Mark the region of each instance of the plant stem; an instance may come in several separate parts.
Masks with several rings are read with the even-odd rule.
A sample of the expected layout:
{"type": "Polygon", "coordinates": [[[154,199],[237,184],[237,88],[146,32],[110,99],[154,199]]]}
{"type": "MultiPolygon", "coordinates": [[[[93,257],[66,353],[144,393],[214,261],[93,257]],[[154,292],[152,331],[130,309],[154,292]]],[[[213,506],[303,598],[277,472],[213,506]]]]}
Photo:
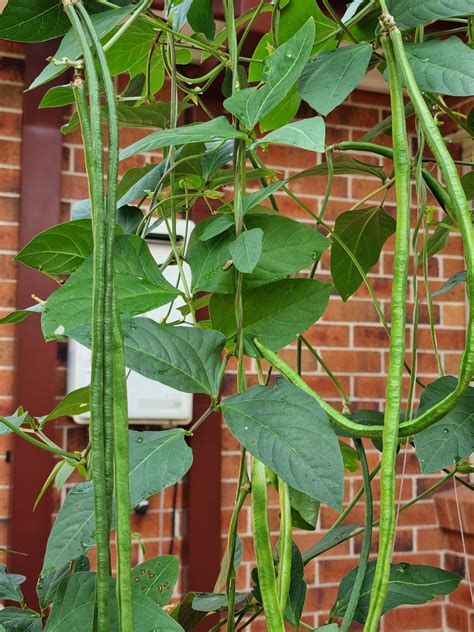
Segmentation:
{"type": "Polygon", "coordinates": [[[358,568],[356,573],[349,600],[340,628],[340,632],[349,632],[358,604],[364,581],[368,563],[372,538],[373,504],[371,483],[365,451],[361,439],[355,439],[355,445],[361,464],[365,493],[365,520],[364,533],[358,568]]]}
{"type": "Polygon", "coordinates": [[[398,434],[402,396],[402,382],[405,351],[406,301],[410,247],[410,205],[411,201],[410,178],[410,163],[408,139],[404,110],[403,91],[391,44],[385,32],[381,38],[388,69],[393,121],[392,128],[394,155],[394,168],[396,181],[397,219],[394,254],[392,291],[391,300],[391,316],[392,320],[387,379],[381,470],[380,521],[379,547],[373,586],[367,619],[364,629],[368,632],[376,632],[382,612],[388,590],[391,560],[396,526],[396,462],[398,443],[398,434]]]}

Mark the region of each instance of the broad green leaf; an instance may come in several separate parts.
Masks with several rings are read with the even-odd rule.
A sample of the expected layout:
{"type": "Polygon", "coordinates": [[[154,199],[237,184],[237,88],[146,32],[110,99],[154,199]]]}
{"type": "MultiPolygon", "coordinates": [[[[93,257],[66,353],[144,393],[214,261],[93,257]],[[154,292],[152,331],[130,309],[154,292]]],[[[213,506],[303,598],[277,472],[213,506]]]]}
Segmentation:
{"type": "Polygon", "coordinates": [[[161,325],[148,318],[134,318],[123,322],[125,357],[127,367],[151,379],[158,381],[181,391],[195,393],[206,393],[215,398],[218,394],[218,375],[221,364],[221,355],[225,342],[224,336],[218,332],[194,327],[161,325]]]}
{"type": "Polygon", "coordinates": [[[290,500],[292,516],[292,521],[293,527],[306,530],[315,531],[320,509],[320,502],[313,499],[307,495],[290,487],[290,500]]]}
{"type": "Polygon", "coordinates": [[[234,267],[240,272],[245,273],[252,273],[259,261],[262,253],[263,230],[260,228],[255,228],[243,231],[236,240],[230,243],[228,249],[233,262],[234,267]]]}
{"type": "Polygon", "coordinates": [[[460,283],[465,283],[467,280],[467,271],[460,271],[451,276],[441,288],[432,293],[432,296],[437,296],[441,295],[450,291],[460,283]]]}
{"type": "Polygon", "coordinates": [[[163,162],[158,164],[148,164],[142,167],[129,169],[119,182],[117,191],[118,197],[118,201],[117,206],[120,207],[131,203],[145,196],[147,191],[153,191],[162,178],[165,172],[165,164],[163,162]]]}
{"type": "Polygon", "coordinates": [[[257,386],[236,395],[223,399],[221,404],[226,424],[231,432],[250,453],[268,466],[293,488],[338,510],[342,508],[343,484],[343,464],[336,436],[324,412],[315,400],[288,382],[280,381],[275,387],[257,386]]]}
{"type": "MultiPolygon", "coordinates": [[[[182,478],[191,466],[192,458],[191,450],[184,441],[184,431],[180,429],[163,431],[129,431],[130,464],[129,477],[131,492],[131,509],[137,505],[139,501],[147,498],[174,484],[182,478]]],[[[86,553],[95,543],[95,531],[93,489],[91,480],[75,485],[67,496],[59,511],[48,540],[41,578],[55,570],[86,553]]]]}
{"type": "Polygon", "coordinates": [[[352,473],[356,472],[359,468],[360,462],[356,450],[349,445],[339,440],[339,445],[341,452],[343,460],[344,465],[344,469],[352,473]]]}
{"type": "Polygon", "coordinates": [[[474,200],[474,169],[461,177],[461,182],[465,192],[467,199],[470,201],[474,200]]]}
{"type": "Polygon", "coordinates": [[[36,590],[41,608],[45,609],[53,602],[59,586],[64,579],[70,575],[70,561],[62,566],[52,570],[51,572],[44,576],[39,578],[36,588],[36,590]]]}
{"type": "Polygon", "coordinates": [[[223,115],[207,122],[185,125],[175,129],[164,130],[158,131],[140,140],[121,151],[120,157],[122,160],[136,154],[155,150],[173,145],[181,145],[198,142],[218,141],[232,139],[245,139],[246,135],[233,127],[223,115]]]}
{"type": "Polygon", "coordinates": [[[177,605],[171,613],[171,617],[175,620],[187,631],[192,630],[206,617],[206,613],[200,612],[193,610],[192,605],[195,595],[195,593],[191,592],[186,594],[182,600],[177,605]]]}
{"type": "Polygon", "coordinates": [[[248,129],[252,129],[263,117],[271,112],[284,99],[299,76],[311,52],[315,32],[314,21],[310,18],[287,42],[283,44],[270,56],[264,61],[263,76],[264,85],[259,88],[254,87],[241,90],[224,101],[224,107],[238,118],[248,129]]]}
{"type": "Polygon", "coordinates": [[[63,399],[42,421],[42,423],[64,416],[72,416],[79,415],[90,410],[90,387],[88,386],[73,391],[67,394],[63,399]]]}
{"type": "MultiPolygon", "coordinates": [[[[446,467],[451,467],[461,459],[470,455],[474,449],[474,387],[469,386],[454,408],[444,417],[430,427],[416,435],[415,440],[416,453],[423,473],[431,473],[446,467]]],[[[418,414],[440,401],[454,390],[458,380],[451,376],[445,376],[428,385],[421,395],[418,414]]]]}
{"type": "MultiPolygon", "coordinates": [[[[346,246],[360,265],[364,272],[368,272],[379,260],[381,251],[387,239],[396,231],[396,221],[380,207],[369,207],[361,210],[348,211],[339,215],[335,221],[334,232],[346,246]]],[[[337,290],[345,302],[359,288],[363,279],[352,259],[343,247],[335,239],[332,244],[330,266],[332,279],[337,290]]]]}
{"type": "MultiPolygon", "coordinates": [[[[274,350],[282,349],[321,317],[327,306],[332,287],[331,285],[312,279],[290,278],[271,283],[245,292],[243,296],[244,334],[250,345],[246,352],[253,354],[251,342],[256,337],[266,346],[274,350]]],[[[236,326],[233,299],[231,295],[214,294],[210,302],[211,321],[213,328],[223,332],[229,339],[236,334],[236,326]]]]}
{"type": "MultiPolygon", "coordinates": [[[[96,588],[96,574],[89,572],[79,572],[64,579],[60,585],[55,597],[52,610],[45,628],[45,632],[68,632],[72,629],[79,629],[83,632],[92,632],[94,625],[94,608],[96,588]]],[[[133,628],[142,632],[183,632],[182,628],[146,595],[137,592],[133,599],[133,628]]],[[[115,580],[110,578],[110,589],[111,596],[109,626],[110,632],[119,632],[118,612],[115,591],[115,580]]]]}
{"type": "MultiPolygon", "coordinates": [[[[137,107],[119,104],[117,110],[119,126],[130,128],[143,128],[147,127],[158,128],[166,128],[169,124],[170,104],[166,102],[159,101],[149,104],[144,104],[137,107]]],[[[178,109],[179,114],[188,108],[190,104],[180,103],[178,109]]],[[[105,120],[105,111],[102,112],[105,120]]]]}
{"type": "Polygon", "coordinates": [[[40,614],[28,608],[7,607],[0,610],[0,625],[2,625],[7,632],[41,632],[42,628],[42,620],[40,614]]]}
{"type": "MultiPolygon", "coordinates": [[[[224,593],[195,593],[192,604],[193,610],[200,612],[212,612],[226,609],[228,604],[227,595],[224,593]]],[[[235,605],[241,604],[250,597],[251,593],[247,592],[245,593],[236,593],[235,598],[235,605]]]]}
{"type": "Polygon", "coordinates": [[[445,218],[442,225],[437,226],[433,234],[430,235],[427,242],[427,254],[429,258],[435,255],[447,246],[450,232],[450,228],[447,226],[454,226],[454,224],[450,218],[445,218]]]}
{"type": "Polygon", "coordinates": [[[132,569],[131,574],[132,582],[132,586],[135,592],[139,591],[150,598],[160,606],[166,605],[171,597],[173,589],[179,578],[179,561],[177,556],[171,555],[163,555],[161,556],[149,559],[132,569]]]}
{"type": "Polygon", "coordinates": [[[17,602],[23,601],[23,595],[20,586],[26,580],[26,576],[15,574],[6,573],[6,566],[2,564],[0,566],[0,600],[18,601],[17,602]]]}
{"type": "Polygon", "coordinates": [[[301,103],[301,99],[298,93],[297,84],[295,83],[283,100],[270,112],[261,119],[259,123],[260,132],[263,133],[277,129],[292,122],[297,115],[301,103]]]}
{"type": "MultiPolygon", "coordinates": [[[[135,5],[129,4],[130,5],[117,9],[109,10],[91,15],[90,17],[99,38],[102,38],[118,24],[121,20],[133,11],[135,5]]],[[[54,54],[52,58],[60,60],[66,58],[73,61],[77,61],[81,55],[81,49],[73,29],[69,29],[62,41],[58,49],[54,54]]],[[[29,88],[30,90],[36,88],[62,74],[67,68],[64,66],[58,66],[50,62],[46,67],[34,81],[29,88]]]]}
{"type": "MultiPolygon", "coordinates": [[[[433,600],[436,596],[450,594],[456,589],[462,578],[459,576],[442,569],[430,566],[420,565],[412,565],[404,562],[397,564],[391,564],[388,592],[383,608],[383,613],[402,605],[413,604],[423,604],[433,600]]],[[[368,565],[358,605],[355,614],[355,620],[361,623],[366,621],[374,577],[376,561],[371,561],[368,565]]],[[[355,567],[341,582],[336,602],[331,611],[331,615],[338,617],[343,616],[347,606],[357,570],[355,567]]]]}
{"type": "Polygon", "coordinates": [[[285,614],[285,619],[296,629],[298,629],[305,602],[307,588],[304,579],[304,566],[301,554],[297,546],[293,542],[292,550],[290,587],[285,614]]]}
{"type": "Polygon", "coordinates": [[[328,624],[314,629],[313,632],[339,632],[339,628],[340,629],[338,625],[334,623],[330,624],[328,624]]]}
{"type": "Polygon", "coordinates": [[[191,6],[193,0],[171,0],[168,4],[168,18],[172,25],[174,30],[179,32],[185,24],[187,20],[187,16],[191,6]]]}
{"type": "Polygon", "coordinates": [[[387,4],[389,11],[396,21],[401,30],[408,30],[426,22],[459,16],[469,15],[473,13],[472,0],[387,0],[387,4]]]}
{"type": "Polygon", "coordinates": [[[122,227],[125,234],[136,234],[138,228],[144,217],[142,211],[138,207],[126,205],[118,208],[117,211],[117,224],[122,227]]]}
{"type": "Polygon", "coordinates": [[[350,93],[354,90],[366,74],[372,53],[372,46],[367,43],[355,44],[357,45],[346,46],[333,50],[319,53],[314,60],[309,61],[302,72],[299,82],[299,93],[302,99],[318,112],[323,115],[327,115],[345,100],[350,93]]]}
{"type": "Polygon", "coordinates": [[[242,200],[242,205],[244,213],[247,213],[267,199],[287,184],[287,180],[281,180],[276,182],[262,188],[256,191],[245,195],[242,200]]]}
{"type": "Polygon", "coordinates": [[[267,33],[262,36],[252,55],[252,61],[249,65],[248,76],[248,81],[251,83],[258,83],[262,81],[263,75],[263,60],[265,59],[274,52],[273,38],[271,33],[267,33]]]}
{"type": "Polygon", "coordinates": [[[17,0],[9,0],[0,16],[0,38],[8,40],[28,42],[38,42],[53,39],[62,35],[70,28],[70,22],[64,11],[62,4],[59,0],[17,0]]]}
{"type": "Polygon", "coordinates": [[[227,213],[214,216],[211,222],[211,217],[210,219],[199,222],[193,232],[197,238],[202,241],[206,241],[221,234],[234,225],[234,217],[232,213],[227,213]]]}
{"type": "Polygon", "coordinates": [[[71,85],[67,84],[68,85],[54,86],[48,90],[43,97],[38,107],[42,108],[59,107],[73,104],[75,100],[71,85]]]}
{"type": "Polygon", "coordinates": [[[291,123],[271,132],[258,140],[257,144],[271,143],[294,146],[303,149],[319,152],[324,151],[325,143],[325,125],[324,120],[318,116],[308,119],[304,119],[291,123]]]}
{"type": "Polygon", "coordinates": [[[8,434],[13,431],[1,420],[6,420],[12,425],[17,428],[20,428],[25,421],[26,421],[28,417],[28,412],[23,412],[23,408],[19,408],[14,415],[4,417],[0,416],[0,436],[8,434]]]}
{"type": "Polygon", "coordinates": [[[178,482],[184,476],[191,466],[192,462],[192,452],[185,442],[185,434],[182,428],[162,431],[129,431],[130,453],[130,482],[131,506],[135,507],[139,502],[178,482]]]}
{"type": "Polygon", "coordinates": [[[362,5],[366,4],[367,0],[352,0],[347,6],[346,12],[344,14],[341,19],[344,24],[357,14],[362,5]]]}
{"type": "Polygon", "coordinates": [[[8,314],[0,319],[0,325],[5,324],[14,324],[22,321],[28,317],[33,313],[41,313],[43,310],[43,306],[39,304],[36,304],[28,308],[21,310],[16,310],[8,314]]]}
{"type": "Polygon", "coordinates": [[[406,44],[406,50],[410,64],[420,89],[425,92],[438,93],[453,96],[469,96],[474,94],[474,50],[467,46],[458,37],[452,37],[446,40],[429,40],[420,44],[406,44]]]}
{"type": "MultiPolygon", "coordinates": [[[[258,229],[263,230],[262,252],[258,262],[252,273],[244,275],[243,284],[244,289],[256,288],[298,272],[318,260],[329,245],[329,241],[319,233],[305,224],[280,215],[256,214],[245,215],[245,225],[247,230],[258,229]]],[[[229,258],[229,245],[235,238],[235,232],[232,227],[212,238],[202,242],[201,235],[213,230],[216,218],[210,218],[201,223],[199,230],[191,235],[187,256],[187,260],[191,268],[193,291],[203,290],[224,293],[234,292],[235,277],[233,269],[222,270],[229,258]]],[[[265,188],[251,195],[261,196],[270,194],[265,188]]],[[[249,195],[248,205],[252,207],[256,199],[251,200],[249,195]]],[[[219,229],[224,224],[224,220],[219,220],[219,229]]]]}
{"type": "Polygon", "coordinates": [[[92,224],[89,219],[72,221],[59,224],[38,234],[16,255],[15,260],[34,269],[43,271],[50,275],[72,274],[91,254],[93,249],[93,241],[92,224]]]}
{"type": "Polygon", "coordinates": [[[305,565],[315,558],[321,555],[327,551],[337,546],[349,537],[352,533],[360,528],[360,525],[355,524],[353,525],[345,525],[332,529],[312,547],[303,553],[303,560],[305,565]]]}
{"type": "MultiPolygon", "coordinates": [[[[166,281],[144,240],[134,235],[123,235],[116,237],[115,260],[115,277],[118,307],[122,317],[131,316],[142,313],[166,304],[173,300],[178,294],[177,289],[166,281]]],[[[53,339],[58,336],[67,335],[73,330],[90,323],[92,316],[92,258],[89,258],[69,279],[63,286],[49,297],[42,315],[42,326],[44,335],[47,340],[53,339]]]]}
{"type": "Polygon", "coordinates": [[[334,48],[337,44],[337,38],[333,38],[318,46],[317,41],[321,39],[333,31],[335,27],[334,23],[330,18],[326,17],[319,7],[317,2],[313,0],[289,0],[283,7],[281,2],[282,9],[278,27],[278,33],[279,41],[283,43],[293,36],[295,32],[305,24],[308,19],[313,18],[315,25],[315,32],[316,46],[313,46],[313,52],[322,49],[334,48]]]}
{"type": "Polygon", "coordinates": [[[213,4],[212,0],[193,0],[188,12],[188,22],[192,29],[197,33],[203,33],[209,41],[214,38],[216,27],[213,17],[213,4]]]}

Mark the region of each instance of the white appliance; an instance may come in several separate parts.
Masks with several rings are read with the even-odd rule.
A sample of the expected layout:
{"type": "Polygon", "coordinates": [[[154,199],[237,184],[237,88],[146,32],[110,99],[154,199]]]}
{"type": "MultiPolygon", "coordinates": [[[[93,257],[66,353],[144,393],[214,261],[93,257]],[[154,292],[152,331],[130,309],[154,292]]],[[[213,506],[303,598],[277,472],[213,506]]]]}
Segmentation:
{"type": "MultiPolygon", "coordinates": [[[[130,424],[176,426],[187,425],[192,419],[192,394],[181,392],[131,371],[127,380],[129,419],[130,424]]],[[[91,373],[91,350],[70,339],[68,347],[67,392],[90,385],[91,373]]],[[[171,253],[171,244],[165,227],[162,223],[146,237],[152,255],[157,263],[161,265],[171,253]]],[[[195,226],[192,222],[178,219],[176,224],[177,245],[182,247],[195,226]]],[[[164,276],[172,285],[176,285],[179,277],[177,265],[168,265],[163,272],[164,276]]],[[[183,315],[178,310],[185,302],[178,296],[172,307],[167,319],[170,322],[180,319],[183,315]]],[[[142,315],[160,321],[168,312],[170,306],[166,305],[142,315]]],[[[76,424],[89,424],[90,412],[73,417],[76,424]]],[[[191,284],[191,275],[189,266],[184,262],[183,271],[189,285],[191,284]]]]}

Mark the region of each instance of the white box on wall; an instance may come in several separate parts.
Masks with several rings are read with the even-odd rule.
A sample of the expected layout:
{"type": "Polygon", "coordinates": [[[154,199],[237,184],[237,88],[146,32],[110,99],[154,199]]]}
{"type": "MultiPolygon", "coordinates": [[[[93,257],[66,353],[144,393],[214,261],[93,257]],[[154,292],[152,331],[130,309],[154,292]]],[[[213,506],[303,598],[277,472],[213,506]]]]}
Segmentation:
{"type": "MultiPolygon", "coordinates": [[[[131,371],[127,380],[129,419],[130,424],[153,425],[187,425],[192,419],[192,394],[181,392],[131,371]]],[[[67,392],[90,385],[91,371],[91,350],[70,339],[68,347],[67,392]]],[[[152,255],[157,263],[161,265],[171,253],[171,244],[165,227],[161,224],[146,237],[152,255]]],[[[176,232],[178,245],[182,247],[194,227],[193,223],[183,220],[177,220],[176,232]]],[[[179,277],[177,265],[168,265],[162,273],[171,284],[176,285],[179,277]]],[[[168,320],[173,321],[182,318],[182,314],[178,310],[185,302],[178,296],[171,309],[168,320]]],[[[169,304],[142,315],[159,321],[168,313],[169,304]]],[[[90,413],[85,413],[74,417],[74,421],[79,424],[89,424],[90,413]]],[[[189,284],[191,283],[191,276],[189,267],[185,262],[182,269],[189,284]]],[[[178,288],[182,289],[181,281],[178,288]]]]}

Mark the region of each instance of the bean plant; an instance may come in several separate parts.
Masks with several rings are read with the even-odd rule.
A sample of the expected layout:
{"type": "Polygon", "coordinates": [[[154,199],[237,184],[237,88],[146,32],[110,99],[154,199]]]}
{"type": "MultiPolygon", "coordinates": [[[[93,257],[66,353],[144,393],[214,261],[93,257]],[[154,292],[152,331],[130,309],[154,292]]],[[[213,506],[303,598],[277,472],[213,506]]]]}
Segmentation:
{"type": "Polygon", "coordinates": [[[2,570],[0,597],[15,603],[0,611],[0,628],[9,631],[137,631],[242,630],[261,616],[270,632],[310,629],[305,617],[305,565],[342,542],[362,534],[359,564],[342,579],[326,624],[317,630],[347,632],[356,621],[368,632],[377,631],[384,613],[403,604],[420,604],[455,590],[462,578],[440,568],[391,562],[397,522],[396,465],[399,446],[414,446],[422,473],[441,472],[435,484],[397,509],[404,510],[452,479],[465,486],[473,444],[474,284],[473,182],[470,162],[457,161],[443,136],[443,124],[455,122],[462,140],[474,136],[474,116],[451,109],[448,98],[474,95],[474,20],[471,0],[353,0],[343,16],[328,0],[263,0],[240,15],[231,0],[221,0],[219,23],[214,20],[212,0],[166,0],[164,11],[153,10],[151,0],[9,0],[0,19],[0,38],[31,42],[63,37],[58,49],[29,88],[35,89],[66,73],[66,83],[47,89],[39,107],[74,106],[63,133],[81,129],[90,197],[73,205],[72,219],[38,234],[14,259],[58,281],[52,294],[1,319],[13,324],[39,313],[44,340],[72,339],[92,349],[91,386],[70,392],[48,416],[36,417],[20,408],[1,424],[57,458],[39,497],[53,482],[60,489],[75,471],[84,480],[72,486],[52,527],[38,584],[39,612],[25,605],[20,586],[25,578],[2,570]],[[139,502],[182,480],[192,464],[192,453],[186,442],[215,411],[222,413],[228,429],[241,445],[240,469],[225,553],[213,593],[191,592],[168,605],[179,571],[177,557],[161,556],[132,567],[130,512],[139,502]],[[384,410],[354,410],[342,386],[304,332],[324,316],[331,294],[346,302],[363,286],[367,288],[390,344],[384,410]],[[139,432],[128,428],[126,381],[129,369],[183,392],[208,395],[209,408],[191,427],[139,432]],[[390,90],[391,114],[358,141],[325,143],[325,117],[342,104],[371,69],[382,74],[390,90]],[[465,346],[457,376],[446,375],[437,348],[433,307],[436,295],[464,283],[469,307],[465,346]],[[326,219],[335,175],[358,174],[379,180],[373,192],[332,221],[326,219]],[[440,378],[426,385],[418,376],[416,340],[422,294],[426,297],[440,378]],[[247,499],[251,503],[256,564],[249,593],[235,592],[241,550],[238,517],[247,499]],[[465,267],[433,294],[428,264],[455,233],[463,239],[465,267]],[[73,453],[55,444],[47,434],[55,419],[91,410],[88,443],[73,453]],[[285,178],[265,165],[265,150],[276,143],[319,155],[314,166],[285,178]],[[390,236],[395,238],[390,318],[385,315],[369,275],[390,236]],[[342,406],[329,404],[301,376],[302,349],[308,350],[333,382],[342,406]],[[294,531],[315,529],[321,503],[341,514],[329,532],[305,552],[295,546],[294,531]],[[317,214],[294,193],[292,184],[301,178],[326,180],[326,194],[317,214]],[[159,266],[150,253],[146,236],[159,225],[169,236],[172,254],[159,266]],[[343,511],[344,470],[355,463],[362,473],[363,485],[343,511]],[[177,220],[189,220],[197,203],[209,211],[184,242],[177,238],[177,220]],[[279,497],[279,538],[270,538],[268,509],[269,486],[279,497]],[[120,161],[148,152],[160,152],[161,158],[118,174],[120,161]],[[231,358],[237,366],[236,393],[223,398],[221,385],[231,358]],[[119,128],[153,128],[134,143],[119,149],[119,128]],[[308,216],[304,223],[284,216],[278,206],[285,195],[308,216]],[[414,296],[413,347],[406,349],[408,283],[414,296]],[[364,526],[346,525],[345,520],[361,501],[365,507],[364,526]],[[373,520],[372,484],[380,476],[380,520],[373,520]],[[365,454],[371,440],[380,452],[380,461],[371,472],[365,454]],[[292,367],[279,352],[290,343],[297,344],[297,360],[292,367]],[[256,47],[250,36],[256,20],[269,26],[256,47]],[[222,94],[222,115],[211,113],[208,94],[222,94]],[[390,189],[396,192],[396,218],[383,209],[390,189]],[[374,526],[379,528],[378,556],[369,562],[374,526]],[[167,267],[176,266],[180,282],[173,286],[165,276],[167,267]],[[257,368],[258,385],[249,386],[249,357],[257,368]],[[167,306],[160,322],[145,315],[151,310],[167,306]],[[416,126],[416,146],[410,145],[406,124],[416,126]],[[129,82],[120,91],[115,76],[126,74],[129,82]],[[86,554],[95,547],[94,571],[86,554]],[[191,107],[198,122],[185,123],[191,107]],[[329,274],[319,262],[329,254],[329,274]],[[407,393],[402,392],[403,376],[409,376],[407,393]],[[175,302],[181,317],[171,316],[175,302]]]}

